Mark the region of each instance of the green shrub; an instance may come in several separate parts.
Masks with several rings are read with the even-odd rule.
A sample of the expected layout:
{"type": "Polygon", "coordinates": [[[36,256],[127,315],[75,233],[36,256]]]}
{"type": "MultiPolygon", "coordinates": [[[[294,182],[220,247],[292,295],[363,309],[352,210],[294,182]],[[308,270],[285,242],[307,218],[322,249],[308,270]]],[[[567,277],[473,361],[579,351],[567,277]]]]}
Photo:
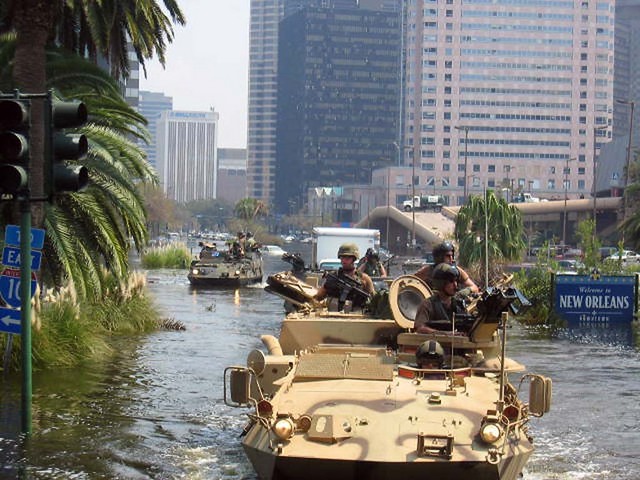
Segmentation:
{"type": "Polygon", "coordinates": [[[142,268],[151,269],[170,268],[179,269],[187,268],[191,261],[191,253],[184,243],[172,243],[161,247],[155,247],[148,250],[141,257],[142,268]]]}
{"type": "MultiPolygon", "coordinates": [[[[161,319],[159,313],[145,292],[146,278],[142,274],[134,272],[125,281],[119,282],[111,274],[106,274],[107,287],[100,301],[80,303],[72,284],[56,291],[48,291],[33,307],[35,321],[32,321],[32,356],[34,369],[56,368],[67,368],[89,361],[99,360],[109,356],[112,351],[109,345],[109,338],[114,335],[145,333],[165,326],[166,319],[161,319]]],[[[17,370],[21,362],[21,346],[19,341],[13,341],[9,366],[10,370],[17,370]]],[[[4,335],[0,337],[0,347],[4,350],[9,337],[4,335]]]]}

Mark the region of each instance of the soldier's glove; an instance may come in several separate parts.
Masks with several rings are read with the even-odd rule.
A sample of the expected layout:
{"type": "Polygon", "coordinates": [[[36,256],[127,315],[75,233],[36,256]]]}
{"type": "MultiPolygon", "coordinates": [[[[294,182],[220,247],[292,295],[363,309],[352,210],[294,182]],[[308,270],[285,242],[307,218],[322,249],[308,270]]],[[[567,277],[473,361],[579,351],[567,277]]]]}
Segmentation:
{"type": "Polygon", "coordinates": [[[456,297],[463,298],[467,297],[471,297],[473,294],[471,287],[466,287],[456,292],[456,297]]]}

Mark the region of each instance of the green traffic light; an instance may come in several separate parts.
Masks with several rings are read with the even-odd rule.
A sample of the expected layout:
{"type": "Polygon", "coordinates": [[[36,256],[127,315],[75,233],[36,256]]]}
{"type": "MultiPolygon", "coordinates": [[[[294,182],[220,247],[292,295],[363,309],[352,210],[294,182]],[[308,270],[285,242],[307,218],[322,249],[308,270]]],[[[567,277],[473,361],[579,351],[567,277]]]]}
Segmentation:
{"type": "Polygon", "coordinates": [[[14,194],[26,188],[28,184],[28,179],[27,172],[22,167],[14,165],[2,164],[0,167],[0,194],[14,194]]]}
{"type": "Polygon", "coordinates": [[[89,178],[87,167],[72,163],[81,159],[88,153],[88,141],[85,135],[66,131],[67,128],[74,128],[83,126],[87,122],[88,116],[87,108],[84,103],[75,101],[54,101],[50,102],[50,114],[46,128],[48,133],[50,151],[47,158],[47,191],[52,195],[81,191],[87,186],[89,178]]]}
{"type": "Polygon", "coordinates": [[[0,99],[0,194],[8,194],[13,195],[21,193],[28,187],[29,149],[29,100],[7,99],[0,99]]]}

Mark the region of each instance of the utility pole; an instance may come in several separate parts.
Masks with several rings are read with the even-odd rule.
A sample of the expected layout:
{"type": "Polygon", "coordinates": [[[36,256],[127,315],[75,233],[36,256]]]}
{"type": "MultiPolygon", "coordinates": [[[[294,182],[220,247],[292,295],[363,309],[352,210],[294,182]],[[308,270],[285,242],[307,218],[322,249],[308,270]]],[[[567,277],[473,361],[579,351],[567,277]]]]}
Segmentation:
{"type": "Polygon", "coordinates": [[[567,214],[568,187],[569,162],[575,160],[575,158],[567,158],[565,163],[564,178],[564,203],[563,220],[562,243],[564,247],[566,244],[566,236],[567,214]]]}
{"type": "Polygon", "coordinates": [[[454,128],[458,130],[463,130],[465,134],[465,139],[464,162],[464,181],[463,200],[463,204],[466,204],[468,193],[467,183],[468,179],[467,177],[468,171],[468,138],[469,126],[455,126],[454,128]]]}

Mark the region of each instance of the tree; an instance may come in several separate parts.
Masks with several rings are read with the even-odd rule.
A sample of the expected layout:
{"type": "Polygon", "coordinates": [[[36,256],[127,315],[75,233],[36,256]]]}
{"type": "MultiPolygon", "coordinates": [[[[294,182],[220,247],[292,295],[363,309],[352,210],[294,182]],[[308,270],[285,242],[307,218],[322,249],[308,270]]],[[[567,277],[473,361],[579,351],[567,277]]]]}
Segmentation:
{"type": "Polygon", "coordinates": [[[634,153],[634,160],[631,164],[627,173],[629,180],[624,192],[624,200],[627,207],[627,217],[622,226],[625,233],[625,244],[636,250],[640,249],[640,209],[632,207],[637,204],[640,199],[640,156],[637,149],[634,153]]]}
{"type": "MultiPolygon", "coordinates": [[[[123,278],[128,272],[128,257],[131,239],[139,250],[147,243],[146,214],[142,197],[136,185],[141,182],[153,184],[157,181],[155,173],[146,160],[143,152],[130,138],[147,138],[145,119],[126,104],[120,93],[118,85],[109,74],[86,60],[59,49],[52,49],[47,52],[48,88],[54,88],[56,94],[81,100],[86,103],[91,114],[89,123],[80,130],[89,140],[89,153],[82,163],[90,172],[90,185],[83,193],[60,196],[55,203],[49,204],[43,211],[43,223],[47,230],[43,269],[46,284],[60,286],[66,279],[72,279],[81,296],[99,295],[104,285],[104,267],[118,278],[123,278]]],[[[0,58],[10,58],[13,47],[13,35],[5,35],[0,38],[0,58]]],[[[5,90],[11,81],[10,62],[0,65],[0,88],[5,90]]],[[[5,221],[8,217],[10,204],[4,203],[2,207],[5,221]]]]}
{"type": "Polygon", "coordinates": [[[487,190],[485,196],[472,195],[457,215],[454,234],[459,246],[458,258],[463,265],[475,266],[484,273],[485,247],[488,251],[488,261],[490,277],[499,272],[501,264],[510,261],[519,260],[526,246],[524,240],[524,230],[521,213],[516,207],[507,203],[505,199],[496,197],[492,190],[487,190]],[[485,236],[485,227],[488,231],[488,240],[485,236]]]}
{"type": "MultiPolygon", "coordinates": [[[[171,19],[166,15],[155,0],[104,0],[99,2],[90,0],[0,0],[0,32],[16,32],[15,54],[13,60],[13,86],[27,93],[43,93],[46,89],[46,47],[57,42],[82,55],[88,54],[94,61],[99,54],[111,61],[116,73],[128,71],[126,39],[129,39],[141,65],[156,54],[162,63],[167,42],[173,39],[171,21],[184,24],[184,18],[175,0],[163,0],[163,4],[171,19]]],[[[44,144],[43,101],[34,101],[32,105],[31,150],[31,179],[32,193],[38,197],[44,192],[44,144]]],[[[34,222],[36,226],[43,225],[42,209],[35,207],[34,212],[34,222]]]]}

